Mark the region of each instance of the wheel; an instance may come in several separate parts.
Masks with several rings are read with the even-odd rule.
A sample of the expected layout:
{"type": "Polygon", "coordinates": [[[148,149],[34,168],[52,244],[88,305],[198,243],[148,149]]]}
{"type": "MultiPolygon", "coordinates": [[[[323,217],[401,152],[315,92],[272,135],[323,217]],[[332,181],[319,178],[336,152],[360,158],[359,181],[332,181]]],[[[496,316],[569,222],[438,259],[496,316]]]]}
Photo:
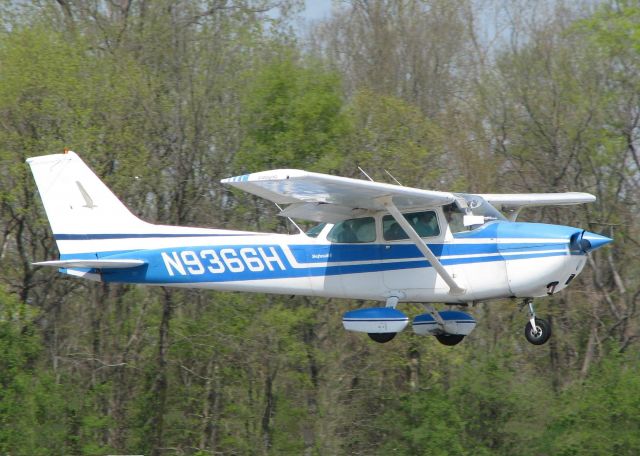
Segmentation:
{"type": "Polygon", "coordinates": [[[537,345],[541,345],[547,342],[551,335],[551,327],[549,323],[544,319],[536,318],[535,320],[536,326],[535,331],[532,327],[530,322],[528,322],[525,328],[525,336],[528,341],[532,344],[537,345]]]}
{"type": "Polygon", "coordinates": [[[395,337],[397,333],[392,332],[390,333],[368,333],[368,336],[374,341],[380,343],[385,343],[391,341],[395,337]]]}
{"type": "Polygon", "coordinates": [[[465,336],[464,335],[450,334],[440,334],[435,336],[436,338],[441,344],[449,346],[453,346],[458,344],[463,340],[465,336]]]}

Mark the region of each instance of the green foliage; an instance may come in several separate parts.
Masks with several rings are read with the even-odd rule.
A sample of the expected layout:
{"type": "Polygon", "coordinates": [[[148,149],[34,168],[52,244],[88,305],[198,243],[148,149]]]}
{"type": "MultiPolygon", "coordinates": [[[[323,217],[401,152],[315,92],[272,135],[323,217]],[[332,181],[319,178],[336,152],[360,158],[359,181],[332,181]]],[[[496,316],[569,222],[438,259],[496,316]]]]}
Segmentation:
{"type": "Polygon", "coordinates": [[[243,103],[245,114],[243,122],[247,133],[241,149],[236,156],[236,168],[246,172],[286,167],[325,171],[336,168],[340,165],[341,139],[349,130],[349,125],[344,114],[339,75],[334,71],[326,69],[321,62],[298,60],[288,51],[282,56],[278,56],[258,67],[254,77],[249,83],[243,97],[243,103]]]}
{"type": "Polygon", "coordinates": [[[349,117],[353,126],[352,133],[349,137],[349,154],[345,156],[345,162],[342,166],[342,172],[348,174],[358,173],[357,166],[361,166],[379,180],[391,181],[383,170],[389,171],[405,185],[429,188],[436,188],[438,178],[443,174],[446,167],[443,157],[443,133],[439,126],[425,117],[418,108],[398,98],[376,94],[366,89],[356,94],[348,108],[349,117]]]}
{"type": "Polygon", "coordinates": [[[140,114],[133,111],[136,96],[140,96],[143,89],[140,71],[127,56],[110,57],[97,54],[89,49],[89,44],[80,37],[74,37],[38,26],[27,29],[17,29],[1,39],[0,46],[0,57],[4,70],[0,76],[0,108],[5,115],[6,129],[3,135],[3,148],[26,154],[40,153],[44,151],[61,151],[66,145],[99,154],[105,150],[120,150],[126,145],[125,151],[135,156],[140,153],[140,114]],[[114,129],[118,129],[118,135],[111,134],[114,129]]]}
{"type": "Polygon", "coordinates": [[[613,356],[605,360],[592,370],[585,382],[576,382],[560,395],[556,409],[552,413],[553,418],[542,440],[545,453],[563,456],[576,455],[632,455],[640,453],[640,436],[638,432],[640,425],[640,418],[637,412],[640,407],[640,371],[638,365],[637,355],[632,356],[613,356]]]}
{"type": "MultiPolygon", "coordinates": [[[[444,389],[440,383],[434,382],[428,387],[394,398],[395,403],[388,403],[388,412],[381,416],[379,425],[385,434],[382,445],[378,454],[421,455],[447,455],[454,454],[461,455],[466,454],[463,441],[465,417],[458,414],[454,405],[456,401],[444,389]]],[[[474,450],[468,454],[481,454],[474,450]]]]}
{"type": "Polygon", "coordinates": [[[518,396],[518,391],[515,387],[516,374],[510,354],[503,349],[469,362],[461,369],[460,376],[456,381],[451,393],[456,399],[459,414],[463,417],[473,417],[473,420],[465,419],[464,443],[466,447],[473,450],[473,454],[484,454],[488,455],[503,454],[509,454],[513,451],[511,447],[518,438],[509,430],[509,425],[526,406],[526,401],[518,396]],[[518,400],[525,401],[519,405],[518,400]]]}
{"type": "Polygon", "coordinates": [[[605,4],[601,6],[597,12],[587,19],[579,21],[574,25],[575,30],[582,33],[586,38],[601,49],[605,55],[621,58],[632,56],[640,57],[640,8],[633,2],[624,1],[615,6],[605,4]]]}
{"type": "Polygon", "coordinates": [[[38,359],[43,348],[39,333],[32,321],[36,314],[34,310],[25,304],[19,302],[0,288],[0,452],[7,454],[23,454],[42,455],[64,452],[66,433],[64,417],[65,408],[62,388],[53,381],[52,374],[39,368],[38,359]]]}

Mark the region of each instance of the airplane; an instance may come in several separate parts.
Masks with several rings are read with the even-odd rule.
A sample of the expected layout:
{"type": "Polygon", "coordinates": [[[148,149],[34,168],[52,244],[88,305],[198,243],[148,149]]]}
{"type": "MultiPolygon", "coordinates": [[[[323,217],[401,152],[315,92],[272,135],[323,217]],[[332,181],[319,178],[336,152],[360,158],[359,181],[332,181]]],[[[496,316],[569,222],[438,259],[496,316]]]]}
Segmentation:
{"type": "Polygon", "coordinates": [[[51,266],[70,276],[110,283],[122,283],[352,299],[378,302],[376,306],[347,311],[342,317],[345,330],[367,333],[374,342],[387,343],[408,326],[409,318],[397,308],[400,303],[422,303],[426,312],[413,318],[412,329],[418,335],[433,335],[441,344],[453,346],[461,342],[477,325],[471,314],[458,310],[435,310],[433,303],[462,306],[504,298],[520,299],[522,307],[528,307],[528,317],[524,332],[528,342],[542,346],[551,336],[551,325],[535,315],[534,298],[555,294],[568,286],[582,270],[591,251],[612,242],[610,238],[578,228],[549,224],[517,222],[518,213],[525,207],[590,203],[596,198],[587,193],[474,194],[434,191],[291,169],[268,170],[224,179],[220,182],[285,206],[278,215],[319,223],[306,232],[279,234],[149,224],[134,216],[77,154],[67,150],[63,153],[28,158],[60,255],[58,260],[35,262],[34,266],[51,266]]]}

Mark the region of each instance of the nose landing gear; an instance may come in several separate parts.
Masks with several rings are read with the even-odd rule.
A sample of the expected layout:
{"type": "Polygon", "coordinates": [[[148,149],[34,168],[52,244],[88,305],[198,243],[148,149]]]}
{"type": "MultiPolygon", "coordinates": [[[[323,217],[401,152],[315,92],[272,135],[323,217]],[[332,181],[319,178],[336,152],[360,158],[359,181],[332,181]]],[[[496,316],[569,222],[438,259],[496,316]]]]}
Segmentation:
{"type": "Polygon", "coordinates": [[[528,298],[524,300],[523,305],[528,305],[529,311],[529,321],[525,327],[525,337],[531,344],[538,345],[542,345],[547,342],[551,335],[551,326],[546,320],[536,317],[532,298],[528,298]]]}

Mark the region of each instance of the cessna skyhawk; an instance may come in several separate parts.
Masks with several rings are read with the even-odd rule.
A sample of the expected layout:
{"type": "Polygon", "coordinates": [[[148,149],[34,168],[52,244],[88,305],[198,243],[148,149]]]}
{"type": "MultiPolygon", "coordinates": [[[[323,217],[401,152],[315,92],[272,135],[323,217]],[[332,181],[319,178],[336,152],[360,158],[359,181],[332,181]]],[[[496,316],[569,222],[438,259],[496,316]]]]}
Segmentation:
{"type": "Polygon", "coordinates": [[[504,298],[520,298],[530,311],[524,334],[529,342],[538,345],[545,343],[551,334],[550,324],[534,314],[533,298],[554,294],[565,288],[583,269],[589,252],[612,241],[604,236],[568,226],[515,222],[520,209],[527,206],[566,205],[593,202],[596,197],[586,193],[472,194],[434,191],[290,169],[272,170],[223,179],[223,183],[286,206],[279,215],[320,223],[308,231],[292,235],[149,224],[134,216],[125,206],[74,152],[28,158],[60,253],[59,260],[38,262],[33,265],[58,267],[65,274],[95,281],[353,299],[376,301],[381,305],[345,312],[342,323],[347,330],[367,333],[375,342],[388,342],[407,326],[410,319],[396,307],[405,302],[424,303],[426,312],[414,318],[411,325],[417,334],[433,335],[443,344],[456,345],[477,325],[471,314],[455,310],[437,311],[430,303],[461,305],[504,298]]]}

